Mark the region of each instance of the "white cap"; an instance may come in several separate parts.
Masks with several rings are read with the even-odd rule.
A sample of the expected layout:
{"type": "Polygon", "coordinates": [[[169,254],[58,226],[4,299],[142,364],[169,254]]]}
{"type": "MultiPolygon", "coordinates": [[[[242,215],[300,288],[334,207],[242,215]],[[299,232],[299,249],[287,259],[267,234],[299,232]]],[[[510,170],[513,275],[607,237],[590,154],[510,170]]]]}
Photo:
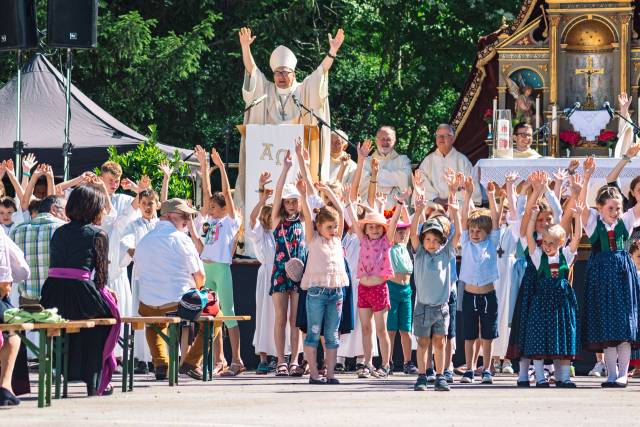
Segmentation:
{"type": "Polygon", "coordinates": [[[300,199],[301,196],[296,187],[291,184],[286,184],[283,189],[282,194],[282,198],[283,200],[288,199],[300,199]]]}
{"type": "Polygon", "coordinates": [[[280,67],[284,67],[288,68],[294,72],[297,64],[297,59],[293,52],[288,48],[280,44],[272,53],[270,59],[270,66],[273,72],[280,67]]]}

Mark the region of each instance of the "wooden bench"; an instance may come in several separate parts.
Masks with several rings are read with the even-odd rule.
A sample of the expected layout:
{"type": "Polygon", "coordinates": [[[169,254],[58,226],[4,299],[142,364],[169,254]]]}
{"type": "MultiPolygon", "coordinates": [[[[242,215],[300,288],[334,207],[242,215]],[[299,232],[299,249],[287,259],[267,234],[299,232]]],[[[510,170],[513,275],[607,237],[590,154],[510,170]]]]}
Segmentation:
{"type": "Polygon", "coordinates": [[[203,362],[202,366],[203,378],[203,382],[210,381],[213,379],[213,371],[215,363],[214,358],[214,342],[215,338],[214,334],[215,328],[215,324],[233,320],[240,321],[246,321],[251,320],[251,316],[245,316],[241,315],[235,316],[228,316],[220,315],[218,316],[200,316],[197,321],[203,324],[203,362]]]}
{"type": "Polygon", "coordinates": [[[169,348],[169,365],[168,369],[169,385],[172,386],[177,385],[178,381],[179,356],[178,353],[178,327],[181,321],[180,317],[149,317],[135,316],[133,317],[124,317],[121,319],[124,326],[123,336],[121,343],[123,350],[122,375],[122,392],[133,391],[134,363],[134,338],[136,330],[142,330],[146,327],[150,327],[154,329],[167,344],[169,348]],[[168,326],[168,336],[160,331],[168,326]]]}
{"type": "MultiPolygon", "coordinates": [[[[38,407],[41,408],[51,405],[52,372],[53,350],[53,337],[61,337],[62,333],[70,334],[79,332],[83,328],[91,328],[95,326],[95,323],[91,321],[70,321],[61,323],[36,323],[14,324],[0,324],[0,331],[11,331],[16,332],[23,342],[38,358],[39,365],[38,386],[38,407]],[[26,336],[25,331],[39,331],[39,341],[37,345],[29,340],[26,336]]],[[[57,357],[56,370],[56,395],[59,396],[60,384],[60,376],[63,372],[62,361],[62,357],[57,357]]],[[[63,355],[62,344],[61,340],[57,340],[56,349],[59,355],[63,355]]]]}

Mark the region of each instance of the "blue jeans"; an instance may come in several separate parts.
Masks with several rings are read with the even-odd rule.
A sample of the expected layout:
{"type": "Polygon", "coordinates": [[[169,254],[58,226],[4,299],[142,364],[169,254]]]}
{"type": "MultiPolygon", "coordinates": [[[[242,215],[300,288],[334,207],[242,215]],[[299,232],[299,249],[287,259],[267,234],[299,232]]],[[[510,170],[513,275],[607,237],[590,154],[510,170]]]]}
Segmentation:
{"type": "Polygon", "coordinates": [[[308,289],[306,299],[307,325],[307,334],[304,342],[304,346],[317,347],[319,342],[321,333],[325,338],[325,345],[327,349],[336,349],[339,345],[339,337],[338,330],[341,319],[342,312],[343,296],[342,288],[330,288],[312,287],[308,289]]]}

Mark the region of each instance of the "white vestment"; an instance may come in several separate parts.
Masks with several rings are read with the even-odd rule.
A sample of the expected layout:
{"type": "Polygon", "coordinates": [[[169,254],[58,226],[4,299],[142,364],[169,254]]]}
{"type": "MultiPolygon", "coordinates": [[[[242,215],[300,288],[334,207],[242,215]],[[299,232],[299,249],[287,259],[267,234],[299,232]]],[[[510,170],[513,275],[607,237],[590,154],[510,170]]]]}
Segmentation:
{"type": "MultiPolygon", "coordinates": [[[[354,161],[350,159],[348,163],[341,182],[343,185],[351,182],[356,169],[357,165],[354,161]]],[[[339,159],[335,159],[331,157],[330,162],[329,182],[335,181],[341,166],[341,162],[339,159]]]]}
{"type": "Polygon", "coordinates": [[[516,150],[514,145],[513,154],[513,158],[528,158],[533,159],[542,157],[537,151],[531,148],[528,149],[524,151],[520,151],[516,150]]]}
{"type": "MultiPolygon", "coordinates": [[[[446,157],[437,149],[426,157],[419,166],[423,179],[423,188],[427,200],[432,200],[436,198],[447,199],[449,191],[448,186],[444,178],[444,173],[447,168],[451,168],[456,173],[461,172],[466,176],[472,176],[475,186],[474,192],[472,198],[473,202],[479,206],[482,198],[480,187],[477,176],[473,174],[473,169],[471,163],[467,157],[453,147],[446,157]]],[[[464,192],[458,192],[458,203],[462,203],[464,199],[464,192]]]]}
{"type": "MultiPolygon", "coordinates": [[[[122,232],[122,237],[120,240],[120,267],[126,269],[133,259],[128,252],[129,249],[135,249],[144,236],[153,229],[158,221],[157,217],[149,220],[140,217],[129,223],[122,232]]],[[[151,362],[151,356],[145,336],[145,331],[144,329],[135,331],[135,337],[134,356],[138,361],[151,362]]],[[[136,267],[134,263],[131,283],[132,303],[132,315],[138,315],[139,301],[139,280],[136,279],[136,267]]]]}
{"type": "Polygon", "coordinates": [[[377,177],[377,192],[383,193],[386,197],[387,202],[385,208],[385,210],[395,205],[394,195],[399,195],[405,188],[411,188],[412,182],[412,171],[411,160],[405,155],[400,155],[394,150],[385,156],[376,150],[373,155],[368,157],[365,161],[361,180],[359,184],[359,194],[363,201],[367,200],[368,189],[371,176],[371,160],[373,156],[379,161],[379,169],[377,177]]]}
{"type": "MultiPolygon", "coordinates": [[[[290,89],[283,90],[277,88],[273,82],[269,81],[261,71],[254,65],[251,75],[245,74],[242,93],[246,106],[263,95],[267,95],[266,99],[245,113],[243,124],[293,124],[316,125],[316,119],[296,105],[293,99],[293,95],[308,108],[312,110],[327,123],[330,124],[330,115],[328,99],[328,74],[321,65],[300,83],[294,82],[290,89]]],[[[236,183],[234,199],[238,208],[244,208],[245,177],[245,142],[243,137],[240,145],[239,172],[236,183]]],[[[321,138],[322,144],[320,158],[322,162],[321,179],[325,182],[329,175],[330,130],[324,126],[321,138]]],[[[261,171],[255,171],[254,174],[256,181],[261,171]]]]}
{"type": "Polygon", "coordinates": [[[635,139],[633,129],[630,125],[623,120],[618,117],[618,140],[615,147],[614,158],[621,158],[627,151],[629,147],[633,144],[635,139]]]}

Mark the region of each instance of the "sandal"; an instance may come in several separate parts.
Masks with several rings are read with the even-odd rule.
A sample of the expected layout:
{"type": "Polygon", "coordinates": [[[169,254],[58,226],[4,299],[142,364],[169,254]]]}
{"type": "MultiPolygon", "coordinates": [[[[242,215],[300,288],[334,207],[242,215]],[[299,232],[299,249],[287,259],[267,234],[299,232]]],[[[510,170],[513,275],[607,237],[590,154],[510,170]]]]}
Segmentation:
{"type": "Polygon", "coordinates": [[[301,366],[302,371],[303,369],[303,375],[308,375],[310,374],[310,370],[308,362],[305,360],[303,360],[301,366]]]}
{"type": "Polygon", "coordinates": [[[289,376],[294,377],[302,377],[304,374],[304,369],[300,366],[297,364],[291,364],[289,367],[289,376]]]}
{"type": "Polygon", "coordinates": [[[246,369],[245,365],[241,362],[240,363],[236,362],[232,362],[228,370],[227,370],[220,375],[223,377],[234,377],[240,374],[241,373],[246,371],[246,369]]]}
{"type": "Polygon", "coordinates": [[[287,363],[279,363],[276,368],[275,376],[289,376],[289,371],[287,363]]]}
{"type": "Polygon", "coordinates": [[[228,367],[227,363],[225,362],[216,362],[214,366],[212,373],[213,376],[220,376],[228,367]]]}

